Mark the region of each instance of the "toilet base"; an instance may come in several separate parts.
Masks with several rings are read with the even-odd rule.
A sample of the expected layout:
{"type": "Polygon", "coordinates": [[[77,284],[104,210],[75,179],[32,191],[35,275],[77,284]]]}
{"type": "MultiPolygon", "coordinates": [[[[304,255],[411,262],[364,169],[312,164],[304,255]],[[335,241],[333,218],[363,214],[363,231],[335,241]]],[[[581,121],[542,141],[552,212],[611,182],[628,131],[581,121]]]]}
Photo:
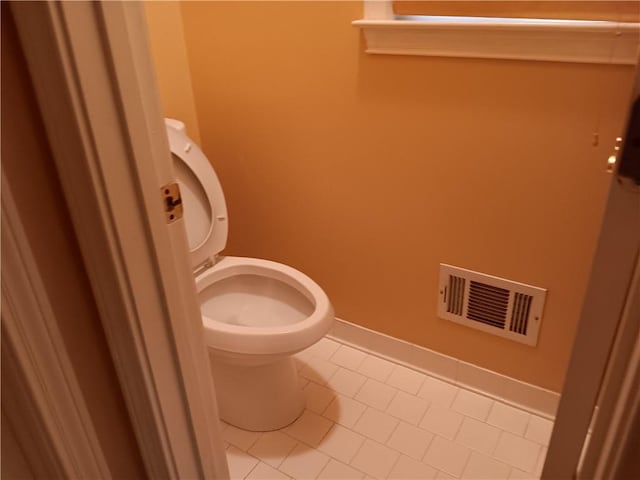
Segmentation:
{"type": "Polygon", "coordinates": [[[292,357],[285,357],[263,365],[249,366],[228,363],[214,355],[210,355],[212,369],[219,409],[221,419],[230,424],[249,431],[271,431],[285,427],[297,419],[305,408],[305,397],[300,387],[295,363],[292,357]]]}

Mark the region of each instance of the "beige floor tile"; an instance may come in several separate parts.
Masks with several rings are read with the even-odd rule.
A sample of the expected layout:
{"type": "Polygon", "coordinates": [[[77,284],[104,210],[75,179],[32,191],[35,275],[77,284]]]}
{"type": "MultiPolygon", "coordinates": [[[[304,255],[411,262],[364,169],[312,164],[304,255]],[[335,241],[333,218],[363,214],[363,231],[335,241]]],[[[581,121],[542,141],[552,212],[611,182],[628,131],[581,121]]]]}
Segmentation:
{"type": "Polygon", "coordinates": [[[352,461],[350,465],[376,478],[383,479],[387,478],[400,454],[385,446],[371,440],[367,439],[352,461]]]}
{"type": "Polygon", "coordinates": [[[365,474],[348,465],[333,459],[331,459],[317,478],[320,480],[359,480],[364,478],[365,474]]]}
{"type": "Polygon", "coordinates": [[[285,460],[282,463],[279,470],[296,479],[313,479],[317,477],[330,460],[330,457],[323,453],[304,445],[298,444],[285,460]]]}
{"type": "Polygon", "coordinates": [[[542,447],[539,444],[512,434],[508,432],[502,432],[499,440],[493,455],[495,458],[508,464],[511,466],[526,472],[534,472],[540,451],[542,447]]]}
{"type": "Polygon", "coordinates": [[[389,479],[400,480],[412,480],[433,479],[437,475],[438,471],[432,467],[402,454],[396,462],[388,477],[389,479]]]}
{"type": "Polygon", "coordinates": [[[285,474],[263,462],[259,462],[253,469],[245,478],[248,480],[288,480],[291,478],[285,474]]]}
{"type": "Polygon", "coordinates": [[[305,350],[305,352],[311,355],[325,360],[329,360],[330,358],[342,344],[326,337],[324,337],[315,344],[305,350]]]}
{"type": "Polygon", "coordinates": [[[320,443],[318,449],[336,459],[345,463],[349,463],[353,458],[359,449],[365,441],[365,437],[353,431],[339,425],[334,425],[320,443]]]}
{"type": "Polygon", "coordinates": [[[334,423],[329,420],[308,410],[305,410],[301,416],[292,424],[282,430],[294,438],[312,446],[316,447],[329,430],[334,423]]]}
{"type": "Polygon", "coordinates": [[[548,447],[544,446],[546,447],[542,447],[541,451],[538,456],[538,458],[535,469],[534,470],[534,474],[538,477],[540,477],[542,472],[548,451],[548,447]]]}
{"type": "Polygon", "coordinates": [[[399,391],[399,390],[381,382],[368,378],[354,398],[359,401],[367,405],[377,409],[383,411],[387,408],[394,397],[399,391]]]}
{"type": "Polygon", "coordinates": [[[327,387],[317,384],[313,382],[309,382],[304,388],[303,392],[304,392],[306,399],[306,408],[314,412],[319,414],[323,413],[331,402],[335,397],[335,392],[327,387]]]}
{"type": "Polygon", "coordinates": [[[388,379],[395,365],[394,363],[383,359],[373,355],[368,355],[358,369],[359,372],[372,379],[384,382],[388,379]]]}
{"type": "Polygon", "coordinates": [[[535,415],[532,415],[524,436],[528,439],[545,446],[548,446],[553,427],[553,422],[535,415]]]}
{"type": "Polygon", "coordinates": [[[258,432],[252,432],[241,429],[228,424],[222,432],[222,438],[230,444],[242,450],[246,451],[257,441],[261,434],[258,432]]]}
{"type": "Polygon", "coordinates": [[[472,452],[462,475],[462,479],[477,480],[504,480],[508,479],[511,469],[508,465],[497,461],[485,455],[476,452],[472,452]]]}
{"type": "Polygon", "coordinates": [[[230,475],[230,479],[233,480],[244,479],[254,467],[258,464],[259,460],[243,451],[230,444],[226,452],[230,475]]]}
{"type": "Polygon", "coordinates": [[[509,475],[508,479],[511,480],[539,480],[539,477],[532,473],[525,472],[515,468],[512,468],[509,475]]]}
{"type": "Polygon", "coordinates": [[[437,469],[445,472],[456,477],[461,475],[466,465],[468,459],[471,453],[469,449],[459,444],[450,441],[441,437],[437,437],[432,441],[423,461],[437,469]]]}
{"type": "Polygon", "coordinates": [[[389,438],[399,422],[397,419],[387,414],[371,408],[367,408],[367,409],[354,426],[353,430],[367,437],[380,443],[385,443],[389,438]]]}
{"type": "Polygon", "coordinates": [[[341,345],[331,357],[330,361],[342,367],[352,370],[358,370],[358,368],[366,358],[367,354],[357,349],[345,345],[341,345]]]}
{"type": "Polygon", "coordinates": [[[456,442],[488,455],[492,455],[502,431],[497,428],[466,416],[455,439],[456,442]]]}
{"type": "Polygon", "coordinates": [[[511,406],[496,401],[493,405],[488,418],[487,423],[520,436],[524,436],[531,415],[528,413],[511,406]]]}
{"type": "Polygon", "coordinates": [[[482,421],[486,421],[487,418],[494,402],[493,400],[487,397],[464,389],[460,389],[451,406],[452,409],[467,416],[475,418],[482,421]]]}
{"type": "Polygon", "coordinates": [[[463,416],[460,414],[449,409],[441,407],[437,405],[431,405],[418,426],[445,438],[449,439],[453,439],[457,433],[463,420],[463,416]]]}
{"type": "Polygon", "coordinates": [[[458,478],[447,473],[440,471],[438,471],[435,478],[438,480],[443,479],[441,480],[446,480],[458,478]]]}
{"type": "Polygon", "coordinates": [[[426,376],[424,381],[420,389],[417,394],[419,397],[429,401],[433,404],[439,405],[445,407],[450,407],[458,392],[459,388],[451,384],[429,376],[426,376]]]}
{"type": "Polygon", "coordinates": [[[387,408],[387,413],[398,418],[414,425],[418,425],[427,410],[429,406],[429,402],[416,396],[401,391],[398,392],[387,408]]]}
{"type": "Polygon", "coordinates": [[[353,399],[338,394],[331,402],[323,413],[325,417],[348,428],[352,428],[363,414],[367,408],[367,406],[353,399]]]}
{"type": "Polygon", "coordinates": [[[414,395],[417,394],[425,379],[425,375],[412,369],[400,365],[396,365],[387,381],[388,384],[394,387],[414,395]]]}
{"type": "Polygon", "coordinates": [[[338,369],[326,384],[336,392],[349,397],[354,397],[360,389],[367,379],[368,378],[360,374],[338,366],[338,369]]]}
{"type": "Polygon", "coordinates": [[[294,439],[287,435],[278,431],[272,432],[265,432],[254,444],[247,452],[273,467],[278,468],[284,459],[293,449],[297,443],[294,439]]]}
{"type": "Polygon", "coordinates": [[[392,448],[412,458],[419,460],[423,458],[428,447],[434,437],[432,433],[404,422],[401,422],[392,434],[386,444],[392,448]]]}
{"type": "Polygon", "coordinates": [[[340,368],[336,365],[328,361],[318,357],[310,357],[307,361],[307,365],[300,370],[299,374],[309,380],[321,385],[326,385],[328,381],[335,373],[340,368]]]}

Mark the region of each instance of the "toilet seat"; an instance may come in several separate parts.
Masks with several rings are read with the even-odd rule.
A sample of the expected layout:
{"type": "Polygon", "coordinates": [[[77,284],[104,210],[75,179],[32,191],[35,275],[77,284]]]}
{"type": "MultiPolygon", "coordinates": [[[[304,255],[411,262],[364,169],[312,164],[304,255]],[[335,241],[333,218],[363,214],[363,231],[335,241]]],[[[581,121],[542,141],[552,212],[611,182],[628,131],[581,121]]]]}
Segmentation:
{"type": "Polygon", "coordinates": [[[184,123],[173,119],[165,119],[168,135],[169,144],[173,159],[183,204],[185,205],[183,217],[189,244],[193,270],[199,269],[204,263],[213,263],[216,256],[225,248],[228,235],[227,208],[223,190],[218,178],[207,158],[199,147],[186,136],[184,123]]]}
{"type": "MultiPolygon", "coordinates": [[[[200,148],[186,136],[183,122],[167,119],[166,123],[178,181],[184,206],[184,220],[188,237],[197,290],[200,297],[207,345],[221,352],[232,352],[236,354],[270,355],[293,353],[311,345],[310,338],[319,338],[327,332],[329,323],[323,320],[328,317],[333,318],[333,310],[327,295],[311,278],[289,266],[266,260],[243,257],[217,257],[226,245],[228,226],[226,204],[220,182],[208,160],[200,148]],[[215,315],[209,315],[202,299],[207,297],[207,290],[214,285],[219,289],[219,282],[242,275],[258,276],[258,283],[281,282],[303,299],[288,299],[297,304],[308,302],[308,311],[295,322],[277,325],[244,325],[231,323],[228,312],[221,311],[215,315]],[[209,225],[201,226],[208,216],[209,225]]],[[[248,308],[249,299],[245,296],[238,308],[248,308]]],[[[259,292],[253,292],[253,301],[259,292]]]]}
{"type": "Polygon", "coordinates": [[[217,350],[241,354],[272,355],[297,352],[309,346],[309,338],[321,337],[326,333],[327,327],[321,320],[332,314],[332,309],[329,299],[319,286],[310,278],[297,270],[279,263],[261,259],[228,256],[223,258],[212,268],[199,275],[196,279],[196,285],[200,297],[206,296],[207,288],[233,277],[244,275],[254,275],[262,279],[280,282],[295,291],[308,303],[309,311],[306,315],[301,311],[301,319],[294,323],[264,326],[249,326],[220,321],[208,315],[203,307],[203,320],[206,344],[217,350]],[[304,332],[304,335],[295,335],[299,332],[304,332]]]}

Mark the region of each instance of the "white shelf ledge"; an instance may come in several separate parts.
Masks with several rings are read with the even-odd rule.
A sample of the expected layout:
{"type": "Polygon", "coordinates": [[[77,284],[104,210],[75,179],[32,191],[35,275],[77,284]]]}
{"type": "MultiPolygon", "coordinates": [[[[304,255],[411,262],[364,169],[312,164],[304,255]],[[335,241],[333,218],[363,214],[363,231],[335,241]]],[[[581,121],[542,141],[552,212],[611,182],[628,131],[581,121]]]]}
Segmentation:
{"type": "Polygon", "coordinates": [[[638,50],[640,43],[640,23],[627,23],[596,21],[525,19],[422,16],[416,17],[397,16],[391,19],[365,19],[353,21],[353,25],[363,29],[367,45],[366,52],[374,54],[416,55],[453,57],[487,58],[568,62],[635,65],[638,61],[638,50]]]}

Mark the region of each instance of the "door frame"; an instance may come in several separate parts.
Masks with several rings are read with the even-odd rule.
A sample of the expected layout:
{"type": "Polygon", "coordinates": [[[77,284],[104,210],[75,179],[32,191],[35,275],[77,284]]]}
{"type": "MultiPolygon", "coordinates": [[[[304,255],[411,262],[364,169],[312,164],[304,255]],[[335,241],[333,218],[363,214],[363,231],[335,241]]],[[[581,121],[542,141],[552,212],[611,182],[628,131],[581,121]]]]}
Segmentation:
{"type": "MultiPolygon", "coordinates": [[[[640,255],[636,260],[634,277],[630,286],[628,300],[625,305],[615,342],[613,346],[597,404],[598,410],[594,418],[592,430],[584,448],[584,460],[579,466],[577,474],[578,479],[609,478],[631,478],[637,476],[625,471],[629,466],[624,464],[628,449],[637,450],[638,445],[632,436],[640,434],[637,430],[640,417],[640,255]]],[[[637,451],[630,453],[636,458],[637,451]]],[[[640,223],[640,200],[638,211],[640,223]]]]}
{"type": "MultiPolygon", "coordinates": [[[[640,383],[640,281],[638,277],[640,269],[640,187],[619,176],[616,168],[610,187],[590,276],[570,360],[541,479],[598,478],[615,478],[621,454],[629,437],[630,420],[637,414],[637,387],[640,383]]],[[[640,69],[636,68],[635,82],[629,104],[640,94],[640,69]]]]}
{"type": "Polygon", "coordinates": [[[30,447],[22,450],[35,478],[109,478],[111,474],[97,436],[56,320],[55,314],[29,244],[29,238],[19,218],[17,205],[3,167],[2,172],[1,227],[2,247],[1,291],[2,307],[1,353],[2,377],[2,417],[10,426],[20,445],[30,447]]]}
{"type": "Polygon", "coordinates": [[[55,166],[124,397],[147,472],[151,478],[228,478],[229,474],[219,424],[215,393],[202,333],[201,315],[188,255],[188,245],[181,219],[167,224],[160,188],[175,179],[164,127],[148,42],[142,5],[136,2],[11,2],[12,11],[51,149],[55,166]]]}

